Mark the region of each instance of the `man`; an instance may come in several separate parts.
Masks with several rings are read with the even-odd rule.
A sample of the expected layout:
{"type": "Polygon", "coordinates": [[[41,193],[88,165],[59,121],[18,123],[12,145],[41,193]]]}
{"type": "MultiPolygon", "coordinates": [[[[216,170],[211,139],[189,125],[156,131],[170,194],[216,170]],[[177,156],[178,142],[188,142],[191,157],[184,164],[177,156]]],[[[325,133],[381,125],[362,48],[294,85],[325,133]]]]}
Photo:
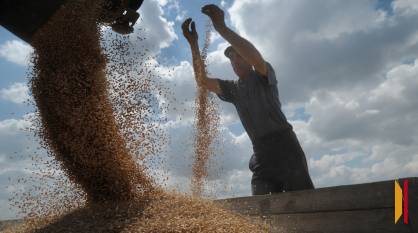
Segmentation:
{"type": "Polygon", "coordinates": [[[216,93],[221,100],[234,104],[243,125],[252,142],[254,153],[251,157],[249,167],[253,174],[251,182],[253,195],[257,195],[287,191],[307,189],[313,189],[314,187],[309,174],[305,156],[296,136],[281,110],[275,73],[272,66],[265,61],[257,49],[248,41],[237,34],[225,25],[224,12],[215,5],[207,5],[202,8],[202,12],[210,17],[216,31],[227,41],[231,44],[224,53],[229,59],[235,73],[239,78],[236,82],[206,77],[202,60],[199,53],[198,36],[194,23],[190,17],[182,24],[183,34],[191,46],[194,70],[197,78],[198,85],[203,85],[210,91],[216,93]]]}

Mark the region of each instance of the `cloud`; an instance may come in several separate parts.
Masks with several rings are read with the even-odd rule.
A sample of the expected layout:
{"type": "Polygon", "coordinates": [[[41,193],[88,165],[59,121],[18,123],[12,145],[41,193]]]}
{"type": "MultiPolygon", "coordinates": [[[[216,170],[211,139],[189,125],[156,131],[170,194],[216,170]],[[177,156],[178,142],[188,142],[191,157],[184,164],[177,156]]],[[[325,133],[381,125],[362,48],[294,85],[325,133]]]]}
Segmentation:
{"type": "Polygon", "coordinates": [[[11,209],[7,200],[14,195],[14,191],[19,189],[20,190],[25,188],[23,184],[15,183],[18,178],[29,177],[32,166],[32,161],[31,157],[35,152],[39,146],[32,136],[27,130],[31,126],[31,122],[28,120],[31,115],[26,115],[20,119],[7,119],[0,121],[0,202],[2,203],[0,206],[0,219],[14,218],[17,213],[15,209],[11,209]]]}
{"type": "Polygon", "coordinates": [[[185,18],[187,11],[182,9],[180,2],[177,0],[159,0],[159,3],[161,7],[163,7],[164,12],[166,13],[170,13],[174,15],[175,15],[175,21],[181,21],[185,18]]]}
{"type": "MultiPolygon", "coordinates": [[[[209,160],[208,165],[208,173],[206,190],[208,194],[216,195],[218,197],[242,194],[249,195],[250,182],[249,177],[248,162],[252,153],[251,148],[251,143],[247,135],[243,134],[236,136],[225,126],[221,126],[218,140],[212,147],[214,154],[209,160]],[[245,174],[245,177],[236,178],[240,174],[245,174]],[[243,181],[237,184],[237,180],[243,181]]],[[[189,191],[192,174],[192,166],[194,159],[194,139],[195,127],[193,121],[176,120],[178,121],[172,121],[167,124],[167,133],[170,141],[165,154],[163,155],[165,162],[165,167],[160,169],[166,170],[169,174],[168,186],[185,192],[189,191]]]]}
{"type": "MultiPolygon", "coordinates": [[[[194,140],[195,128],[194,121],[195,117],[194,108],[196,92],[197,88],[192,65],[189,61],[180,61],[178,64],[170,66],[160,66],[158,72],[166,82],[171,94],[167,101],[170,101],[168,116],[169,122],[165,125],[170,142],[167,148],[167,152],[164,156],[166,160],[164,169],[168,171],[168,186],[184,192],[190,191],[190,180],[192,176],[192,165],[194,158],[194,140]]],[[[209,160],[209,175],[207,179],[206,190],[205,194],[214,197],[228,197],[239,195],[250,195],[250,179],[251,175],[247,165],[252,152],[251,143],[246,133],[242,133],[233,132],[229,127],[240,122],[233,104],[222,102],[213,94],[209,94],[215,98],[221,117],[221,125],[219,138],[220,142],[215,143],[214,149],[215,155],[209,160]]],[[[232,79],[237,78],[233,72],[230,63],[222,53],[228,44],[222,42],[212,51],[208,53],[207,61],[209,76],[213,78],[232,79]]]]}
{"type": "MultiPolygon", "coordinates": [[[[418,30],[414,24],[418,18],[418,12],[415,1],[396,1],[392,3],[393,15],[374,7],[371,1],[340,1],[328,0],[320,3],[307,0],[296,1],[240,0],[226,5],[235,30],[255,44],[266,58],[275,68],[278,78],[281,101],[305,152],[312,178],[316,187],[368,182],[418,175],[418,132],[416,128],[418,116],[418,87],[417,78],[418,30]],[[310,117],[297,118],[299,109],[310,117]]],[[[191,176],[191,166],[193,159],[193,108],[196,88],[191,61],[179,61],[174,65],[161,67],[157,70],[172,92],[167,124],[164,125],[171,140],[164,155],[165,167],[157,168],[169,177],[168,186],[187,191],[191,176]]],[[[219,197],[250,195],[250,185],[251,173],[248,169],[248,161],[252,152],[251,143],[239,124],[239,119],[232,104],[218,101],[222,123],[220,150],[210,162],[211,166],[207,187],[208,195],[215,193],[219,197]]],[[[140,11],[143,19],[135,29],[137,33],[129,38],[135,45],[147,47],[152,55],[160,55],[161,49],[171,45],[177,38],[173,28],[179,26],[177,21],[167,20],[165,8],[175,7],[174,1],[145,1],[140,11]],[[138,35],[146,37],[144,41],[135,40],[138,35]]],[[[211,76],[224,79],[237,79],[223,53],[226,43],[220,43],[208,55],[208,69],[211,76]]],[[[0,133],[4,140],[4,155],[14,148],[25,148],[22,140],[0,133]]],[[[10,129],[23,122],[16,119],[2,122],[4,129],[10,129]]],[[[0,132],[14,132],[14,130],[0,130],[0,132]]],[[[0,163],[6,164],[3,156],[0,163]]]]}
{"type": "Polygon", "coordinates": [[[407,65],[407,64],[397,66],[388,72],[385,80],[367,92],[358,92],[354,90],[342,92],[323,91],[313,96],[306,106],[307,111],[312,115],[311,122],[312,130],[326,140],[347,139],[366,139],[370,142],[395,142],[402,145],[408,146],[414,144],[416,139],[414,135],[418,135],[417,129],[411,126],[417,124],[418,111],[416,111],[418,104],[417,98],[418,88],[418,83],[416,78],[418,75],[418,66],[416,61],[414,64],[407,65]]]}
{"type": "Polygon", "coordinates": [[[382,81],[382,76],[390,69],[404,61],[415,57],[418,52],[417,29],[413,22],[418,21],[418,11],[410,10],[409,15],[398,11],[391,16],[380,10],[376,10],[371,1],[353,1],[341,2],[330,0],[319,3],[308,1],[255,1],[244,0],[234,2],[229,11],[232,23],[240,33],[252,41],[261,50],[265,57],[278,71],[281,94],[287,101],[306,101],[317,89],[324,89],[340,91],[349,88],[358,88],[364,90],[382,81]],[[257,21],[257,27],[253,26],[257,21]]]}
{"type": "MultiPolygon", "coordinates": [[[[193,109],[196,93],[197,95],[197,88],[192,65],[189,61],[182,61],[178,64],[170,66],[160,66],[157,72],[163,79],[167,81],[167,86],[172,94],[169,96],[170,106],[168,114],[170,119],[176,119],[179,115],[184,120],[192,120],[194,116],[194,109],[193,109]]],[[[223,54],[223,50],[226,48],[226,44],[224,43],[219,45],[217,49],[209,53],[207,59],[209,77],[213,78],[230,79],[236,79],[231,66],[223,54]]],[[[224,103],[217,101],[219,109],[223,116],[222,120],[227,120],[227,123],[235,123],[239,121],[234,107],[232,104],[224,103]]],[[[215,94],[211,93],[209,94],[216,99],[218,99],[215,94]]]]}
{"type": "Polygon", "coordinates": [[[366,182],[418,175],[413,169],[417,153],[418,133],[414,126],[418,123],[417,99],[418,87],[417,80],[418,28],[412,25],[418,18],[418,12],[415,1],[394,1],[391,6],[394,10],[392,15],[377,8],[368,1],[360,1],[340,2],[331,0],[319,3],[308,1],[255,1],[243,0],[234,2],[228,10],[232,24],[237,32],[253,42],[275,69],[278,75],[280,96],[288,117],[292,117],[292,124],[305,151],[313,180],[316,187],[366,182]],[[296,109],[301,109],[310,116],[302,120],[294,119],[296,109]]]}
{"type": "Polygon", "coordinates": [[[27,66],[29,63],[30,56],[33,51],[33,49],[31,46],[24,42],[19,40],[9,40],[11,41],[7,41],[0,45],[0,56],[10,62],[23,66],[27,66]]]}
{"type": "Polygon", "coordinates": [[[29,98],[29,91],[27,85],[23,83],[18,82],[13,84],[7,88],[0,89],[0,97],[3,99],[10,101],[14,103],[21,104],[28,100],[29,98]]]}
{"type": "Polygon", "coordinates": [[[153,0],[149,1],[144,1],[144,2],[140,9],[141,16],[142,20],[139,20],[135,27],[135,35],[130,37],[134,41],[139,44],[137,46],[142,46],[147,49],[155,53],[159,53],[161,49],[170,46],[171,42],[178,38],[175,32],[174,27],[174,22],[170,21],[166,18],[162,7],[169,3],[166,1],[162,1],[153,0]],[[139,37],[146,37],[146,40],[140,41],[135,40],[139,37]]]}
{"type": "MultiPolygon", "coordinates": [[[[170,46],[172,42],[178,38],[174,29],[174,22],[167,19],[163,8],[168,3],[165,1],[152,0],[148,1],[145,1],[139,10],[140,17],[134,27],[134,32],[123,38],[130,42],[130,46],[135,46],[136,50],[131,52],[144,53],[150,57],[158,55],[161,51],[161,49],[170,46]]],[[[104,40],[102,45],[112,47],[111,41],[116,38],[120,40],[120,35],[112,31],[108,26],[101,27],[104,40]]]]}
{"type": "Polygon", "coordinates": [[[411,13],[412,14],[416,13],[417,10],[418,12],[418,2],[413,0],[398,0],[393,2],[394,9],[399,12],[405,13],[407,14],[411,13]]]}
{"type": "MultiPolygon", "coordinates": [[[[25,118],[18,119],[7,119],[0,121],[0,219],[14,218],[16,214],[16,209],[9,210],[8,200],[13,194],[13,190],[20,189],[17,184],[13,183],[15,179],[30,176],[33,169],[31,155],[36,153],[41,154],[45,151],[37,149],[41,146],[34,136],[23,129],[31,126],[30,121],[25,118]],[[7,179],[11,177],[11,182],[7,179]]],[[[161,48],[169,46],[177,37],[173,29],[174,22],[168,21],[162,8],[162,4],[155,0],[145,1],[140,10],[142,20],[139,20],[135,28],[135,34],[128,37],[132,44],[137,46],[142,52],[146,48],[149,55],[154,56],[160,53],[161,48]],[[145,40],[139,39],[145,37],[145,40]]],[[[27,65],[27,58],[32,50],[30,46],[20,41],[14,40],[0,45],[0,56],[12,62],[22,65],[27,65]]],[[[27,99],[28,90],[25,84],[21,83],[16,83],[8,87],[0,90],[0,98],[15,102],[20,103],[27,99]]],[[[115,35],[110,33],[110,29],[106,27],[103,28],[104,38],[110,39],[115,35]]]]}
{"type": "Polygon", "coordinates": [[[400,65],[387,72],[386,79],[367,92],[362,93],[355,90],[340,92],[323,91],[313,96],[305,106],[307,111],[312,116],[308,122],[296,124],[296,130],[310,159],[309,164],[315,182],[321,186],[367,182],[411,176],[417,176],[417,170],[412,169],[416,164],[418,149],[418,130],[413,126],[418,124],[417,98],[418,86],[416,78],[418,74],[417,69],[417,60],[412,64],[406,64],[400,65]]]}
{"type": "Polygon", "coordinates": [[[220,6],[221,5],[223,7],[225,7],[227,4],[225,0],[221,0],[220,6]]]}

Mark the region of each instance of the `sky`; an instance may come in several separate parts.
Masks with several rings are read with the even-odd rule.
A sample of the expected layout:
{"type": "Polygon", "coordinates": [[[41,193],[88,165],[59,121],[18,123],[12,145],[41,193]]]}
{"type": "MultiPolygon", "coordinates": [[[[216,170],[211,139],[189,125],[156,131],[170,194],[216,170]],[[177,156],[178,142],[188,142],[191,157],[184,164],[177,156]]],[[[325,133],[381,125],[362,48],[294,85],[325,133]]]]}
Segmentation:
{"type": "MultiPolygon", "coordinates": [[[[145,28],[145,31],[135,30],[147,39],[137,46],[146,45],[157,58],[161,71],[172,70],[171,75],[161,75],[178,101],[172,104],[168,113],[168,123],[164,125],[170,139],[164,155],[167,160],[167,167],[159,168],[168,174],[168,186],[187,192],[191,175],[193,124],[194,115],[192,107],[196,91],[189,46],[181,34],[180,26],[185,17],[192,17],[196,22],[201,46],[204,39],[204,28],[208,18],[199,12],[202,6],[209,3],[217,4],[225,10],[227,25],[254,44],[276,71],[282,108],[287,118],[292,125],[305,152],[311,177],[316,188],[362,183],[418,176],[418,25],[418,0],[356,0],[350,1],[324,0],[320,1],[302,0],[238,0],[206,1],[146,0],[140,10],[141,19],[136,27],[145,28]]],[[[27,188],[13,181],[18,177],[28,177],[31,173],[31,156],[40,146],[33,135],[23,129],[31,126],[28,119],[35,108],[26,102],[31,98],[26,82],[31,47],[0,26],[0,219],[16,218],[16,210],[9,208],[8,200],[16,190],[27,188]]],[[[251,195],[250,184],[251,174],[248,168],[248,161],[252,153],[251,142],[242,127],[233,105],[218,100],[221,117],[221,137],[223,141],[219,153],[212,159],[207,189],[215,198],[222,198],[251,195]]],[[[214,31],[208,57],[208,71],[214,77],[225,79],[237,79],[228,61],[223,55],[223,50],[228,44],[214,31]]]]}

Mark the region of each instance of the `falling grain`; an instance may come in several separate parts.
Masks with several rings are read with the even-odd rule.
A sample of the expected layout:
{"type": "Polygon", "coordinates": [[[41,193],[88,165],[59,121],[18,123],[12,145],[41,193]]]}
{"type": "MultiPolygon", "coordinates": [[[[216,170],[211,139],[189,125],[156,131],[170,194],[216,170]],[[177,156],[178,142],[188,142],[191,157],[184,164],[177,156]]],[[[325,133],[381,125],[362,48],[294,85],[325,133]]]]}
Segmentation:
{"type": "MultiPolygon", "coordinates": [[[[46,168],[40,168],[39,176],[43,177],[42,181],[57,176],[64,178],[55,183],[52,190],[37,189],[32,192],[40,194],[33,199],[33,195],[22,196],[24,200],[15,204],[27,210],[26,222],[4,231],[8,232],[33,232],[37,233],[60,232],[137,232],[152,233],[195,232],[268,232],[266,225],[229,212],[209,201],[179,194],[164,192],[151,178],[152,166],[147,169],[142,161],[146,158],[158,153],[166,140],[155,116],[152,100],[156,93],[163,94],[157,83],[152,80],[153,65],[144,66],[136,64],[146,62],[145,54],[139,52],[132,54],[127,49],[126,38],[120,37],[107,42],[102,40],[103,46],[107,47],[104,53],[101,47],[101,35],[98,22],[102,13],[102,1],[75,0],[67,2],[36,35],[32,43],[35,49],[33,76],[31,80],[31,89],[38,111],[38,135],[53,160],[47,161],[46,168]],[[49,209],[39,205],[50,205],[49,209]],[[63,174],[53,174],[57,171],[63,174]]],[[[213,129],[201,121],[198,127],[204,130],[200,142],[206,147],[207,140],[211,140],[213,129]]],[[[206,110],[201,113],[204,117],[213,117],[206,110]]],[[[203,154],[204,162],[210,154],[203,154]]],[[[203,106],[212,102],[200,102],[203,106]]],[[[52,183],[46,182],[47,188],[52,183]]]]}
{"type": "MultiPolygon", "coordinates": [[[[192,194],[196,196],[202,196],[205,179],[208,175],[208,159],[215,154],[214,153],[213,143],[217,137],[219,137],[219,119],[218,107],[213,97],[204,86],[198,84],[198,91],[195,103],[195,115],[196,133],[194,147],[195,156],[193,165],[192,190],[192,194]]],[[[204,67],[203,71],[206,74],[201,74],[198,70],[197,74],[197,80],[201,80],[205,76],[207,76],[206,61],[209,46],[211,39],[211,25],[209,21],[206,25],[206,32],[205,43],[201,55],[204,67]]]]}

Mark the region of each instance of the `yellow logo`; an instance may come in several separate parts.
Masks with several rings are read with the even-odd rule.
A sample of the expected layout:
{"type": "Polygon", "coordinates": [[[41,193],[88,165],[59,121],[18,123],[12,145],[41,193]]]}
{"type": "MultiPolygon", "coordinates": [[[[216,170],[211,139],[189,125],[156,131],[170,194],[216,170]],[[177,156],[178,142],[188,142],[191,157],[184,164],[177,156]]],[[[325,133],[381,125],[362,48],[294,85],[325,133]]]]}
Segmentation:
{"type": "Polygon", "coordinates": [[[394,187],[394,195],[395,193],[394,204],[395,208],[394,209],[394,218],[395,224],[397,223],[402,215],[403,213],[404,219],[404,223],[408,225],[408,180],[404,180],[403,185],[403,190],[398,182],[399,181],[395,180],[394,187]]]}

